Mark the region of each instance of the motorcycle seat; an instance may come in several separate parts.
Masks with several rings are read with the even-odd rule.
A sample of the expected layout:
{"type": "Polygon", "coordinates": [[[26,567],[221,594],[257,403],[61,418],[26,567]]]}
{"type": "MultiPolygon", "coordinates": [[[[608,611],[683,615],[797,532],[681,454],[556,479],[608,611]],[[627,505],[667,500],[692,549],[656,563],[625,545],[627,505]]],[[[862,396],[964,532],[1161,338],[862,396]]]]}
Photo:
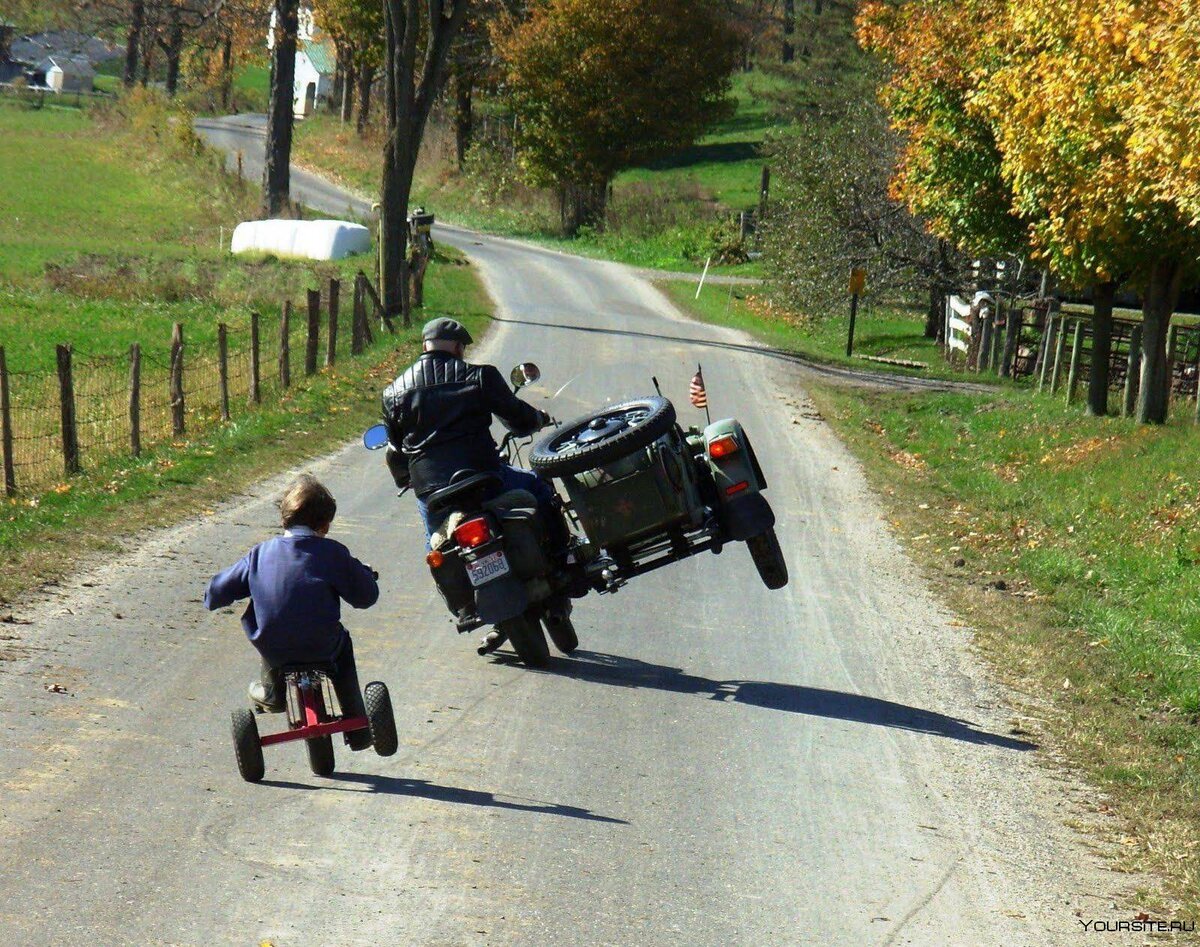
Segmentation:
{"type": "Polygon", "coordinates": [[[477,473],[460,471],[452,477],[450,485],[430,494],[426,500],[427,511],[432,514],[443,512],[456,505],[464,505],[472,501],[478,505],[486,498],[500,491],[504,485],[498,474],[490,472],[477,473]]]}

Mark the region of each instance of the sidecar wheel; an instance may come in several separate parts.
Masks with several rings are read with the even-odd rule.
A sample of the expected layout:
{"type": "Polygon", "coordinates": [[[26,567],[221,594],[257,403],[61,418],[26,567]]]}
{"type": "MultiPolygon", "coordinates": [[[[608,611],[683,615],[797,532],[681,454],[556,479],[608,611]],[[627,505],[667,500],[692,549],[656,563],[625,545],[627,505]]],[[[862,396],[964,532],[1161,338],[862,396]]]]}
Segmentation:
{"type": "Polygon", "coordinates": [[[746,540],[747,546],[761,579],[766,587],[773,590],[786,586],[789,577],[786,563],[774,527],[746,540]]]}
{"type": "Polygon", "coordinates": [[[533,668],[543,668],[547,666],[550,658],[548,645],[541,624],[523,615],[502,623],[498,626],[499,630],[507,636],[509,642],[522,662],[533,668]]]}
{"type": "Polygon", "coordinates": [[[557,649],[564,654],[570,654],[578,648],[580,642],[570,617],[545,614],[542,620],[546,631],[557,649]]]}
{"type": "Polygon", "coordinates": [[[265,774],[265,763],[254,714],[250,710],[242,708],[232,712],[232,731],[238,768],[242,778],[248,782],[260,782],[265,774]]]}

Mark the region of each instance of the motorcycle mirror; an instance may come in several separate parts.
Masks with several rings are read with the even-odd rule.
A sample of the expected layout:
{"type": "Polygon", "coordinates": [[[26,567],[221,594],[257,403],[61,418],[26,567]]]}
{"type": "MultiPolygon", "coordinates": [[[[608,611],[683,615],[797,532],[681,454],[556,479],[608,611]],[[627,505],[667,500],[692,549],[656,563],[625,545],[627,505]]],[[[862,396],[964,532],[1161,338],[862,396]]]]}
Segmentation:
{"type": "Polygon", "coordinates": [[[540,378],[541,374],[539,367],[535,363],[527,362],[515,366],[510,373],[510,379],[511,383],[515,389],[519,389],[535,382],[540,378]]]}
{"type": "Polygon", "coordinates": [[[364,447],[369,450],[377,450],[385,447],[388,443],[388,434],[385,425],[378,424],[371,427],[364,432],[362,439],[364,447]]]}

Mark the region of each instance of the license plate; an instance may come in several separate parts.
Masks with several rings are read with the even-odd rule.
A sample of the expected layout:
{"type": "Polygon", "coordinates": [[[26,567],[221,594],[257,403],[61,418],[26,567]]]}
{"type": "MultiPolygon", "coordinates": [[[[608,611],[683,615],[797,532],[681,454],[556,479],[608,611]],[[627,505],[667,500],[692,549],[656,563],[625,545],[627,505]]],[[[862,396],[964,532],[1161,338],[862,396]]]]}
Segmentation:
{"type": "Polygon", "coordinates": [[[497,551],[474,561],[466,563],[469,579],[472,586],[477,587],[510,572],[510,568],[505,555],[503,551],[497,551]]]}

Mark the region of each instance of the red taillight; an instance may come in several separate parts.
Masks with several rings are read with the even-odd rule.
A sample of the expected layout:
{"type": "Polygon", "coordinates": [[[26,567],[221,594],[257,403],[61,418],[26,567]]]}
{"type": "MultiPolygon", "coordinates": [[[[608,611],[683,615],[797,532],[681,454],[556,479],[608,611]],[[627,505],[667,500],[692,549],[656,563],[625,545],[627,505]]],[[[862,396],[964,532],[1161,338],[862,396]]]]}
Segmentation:
{"type": "Polygon", "coordinates": [[[748,481],[741,481],[726,488],[725,492],[728,495],[734,495],[748,488],[748,481]]]}
{"type": "Polygon", "coordinates": [[[492,539],[492,533],[487,518],[479,517],[462,523],[454,531],[454,538],[461,548],[476,548],[492,539]]]}
{"type": "Polygon", "coordinates": [[[738,451],[739,447],[735,439],[732,435],[725,435],[711,441],[708,446],[709,455],[714,459],[719,459],[730,455],[738,451]]]}

